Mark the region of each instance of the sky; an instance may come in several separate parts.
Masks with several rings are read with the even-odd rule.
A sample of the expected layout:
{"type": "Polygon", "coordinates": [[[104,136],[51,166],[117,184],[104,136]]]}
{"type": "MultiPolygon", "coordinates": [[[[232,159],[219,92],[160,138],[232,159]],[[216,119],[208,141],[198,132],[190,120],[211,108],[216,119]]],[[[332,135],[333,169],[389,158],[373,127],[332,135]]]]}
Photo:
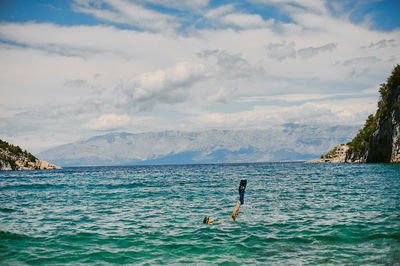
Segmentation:
{"type": "Polygon", "coordinates": [[[400,1],[354,0],[333,1],[315,0],[243,0],[239,1],[185,0],[76,0],[72,1],[58,0],[0,0],[0,138],[21,146],[32,152],[39,152],[55,146],[110,132],[154,132],[167,130],[200,131],[211,129],[258,129],[276,127],[289,123],[309,125],[362,125],[369,114],[375,113],[379,85],[385,82],[395,65],[400,63],[400,1]]]}

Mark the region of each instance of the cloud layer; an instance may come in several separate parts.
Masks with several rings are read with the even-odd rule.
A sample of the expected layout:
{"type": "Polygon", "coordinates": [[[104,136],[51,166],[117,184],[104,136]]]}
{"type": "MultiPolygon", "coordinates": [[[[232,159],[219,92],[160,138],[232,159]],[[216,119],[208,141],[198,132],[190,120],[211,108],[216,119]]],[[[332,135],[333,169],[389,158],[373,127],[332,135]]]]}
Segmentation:
{"type": "Polygon", "coordinates": [[[289,18],[284,20],[244,8],[238,1],[216,7],[206,0],[178,1],[76,0],[70,7],[73,12],[98,20],[96,25],[62,25],[50,22],[4,22],[0,24],[0,78],[1,82],[0,115],[0,135],[35,151],[95,134],[99,131],[123,130],[134,132],[174,129],[185,130],[200,130],[212,128],[262,128],[285,123],[326,124],[362,124],[366,117],[375,110],[378,85],[385,81],[395,63],[399,61],[398,45],[400,41],[400,32],[396,30],[387,32],[372,30],[365,23],[353,24],[344,13],[335,16],[325,1],[297,1],[253,0],[247,2],[262,10],[271,6],[289,18]],[[43,137],[55,140],[50,143],[43,141],[43,137]]]}

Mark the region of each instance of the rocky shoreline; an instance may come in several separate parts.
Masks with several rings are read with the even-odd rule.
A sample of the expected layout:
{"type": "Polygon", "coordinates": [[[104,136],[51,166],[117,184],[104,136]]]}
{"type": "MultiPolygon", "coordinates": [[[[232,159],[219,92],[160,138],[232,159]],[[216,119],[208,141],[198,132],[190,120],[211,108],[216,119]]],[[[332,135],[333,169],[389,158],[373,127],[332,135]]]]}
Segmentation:
{"type": "Polygon", "coordinates": [[[26,151],[22,151],[20,147],[9,144],[7,142],[0,140],[0,171],[26,170],[31,170],[54,169],[62,169],[61,167],[57,166],[46,161],[41,160],[26,151]]]}
{"type": "Polygon", "coordinates": [[[31,162],[25,163],[27,162],[19,160],[15,162],[17,162],[17,166],[13,168],[9,163],[0,162],[0,171],[4,171],[23,170],[35,170],[54,169],[62,169],[62,167],[58,166],[57,166],[46,161],[38,160],[33,163],[31,162]]]}

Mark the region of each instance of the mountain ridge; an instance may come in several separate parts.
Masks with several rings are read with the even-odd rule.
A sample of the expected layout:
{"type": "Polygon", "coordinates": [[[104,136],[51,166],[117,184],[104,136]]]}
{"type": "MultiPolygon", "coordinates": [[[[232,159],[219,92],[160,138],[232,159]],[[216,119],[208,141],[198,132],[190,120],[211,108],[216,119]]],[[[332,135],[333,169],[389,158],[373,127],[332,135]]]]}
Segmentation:
{"type": "Polygon", "coordinates": [[[112,165],[163,164],[220,163],[234,163],[303,160],[307,160],[319,157],[321,153],[334,143],[338,142],[345,142],[349,140],[348,136],[353,135],[359,127],[355,126],[309,126],[297,124],[286,124],[279,127],[266,129],[230,130],[220,130],[214,129],[197,132],[175,131],[168,131],[141,133],[115,132],[97,136],[76,142],[62,145],[39,153],[41,157],[63,166],[89,166],[112,165]]]}

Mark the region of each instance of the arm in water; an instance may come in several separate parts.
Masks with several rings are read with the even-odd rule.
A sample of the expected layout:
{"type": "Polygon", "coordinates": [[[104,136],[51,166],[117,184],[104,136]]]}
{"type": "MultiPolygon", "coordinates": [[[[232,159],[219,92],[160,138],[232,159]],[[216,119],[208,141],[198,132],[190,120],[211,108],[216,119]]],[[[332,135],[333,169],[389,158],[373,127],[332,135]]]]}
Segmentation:
{"type": "Polygon", "coordinates": [[[234,210],[230,218],[230,221],[235,221],[237,215],[238,215],[241,204],[241,201],[239,200],[236,205],[234,210]]]}

